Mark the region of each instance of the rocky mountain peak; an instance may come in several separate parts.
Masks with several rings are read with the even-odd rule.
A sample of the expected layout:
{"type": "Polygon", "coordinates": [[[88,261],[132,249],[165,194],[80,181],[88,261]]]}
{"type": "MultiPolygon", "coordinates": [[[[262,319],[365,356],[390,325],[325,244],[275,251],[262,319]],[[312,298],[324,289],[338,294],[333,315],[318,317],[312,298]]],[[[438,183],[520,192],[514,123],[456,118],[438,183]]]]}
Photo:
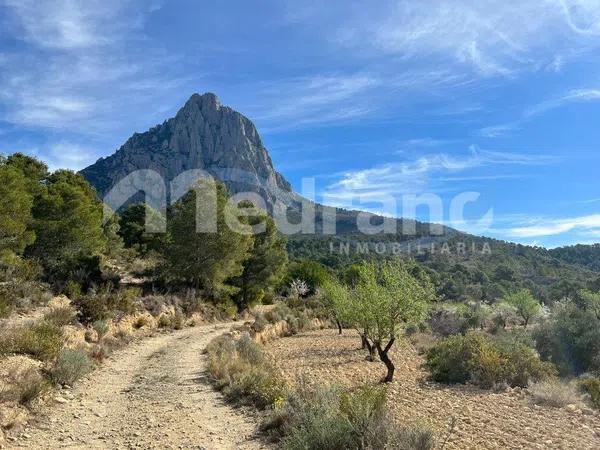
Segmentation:
{"type": "Polygon", "coordinates": [[[274,168],[267,150],[264,146],[256,128],[250,120],[231,108],[223,106],[214,93],[192,95],[175,116],[143,133],[136,133],[113,155],[101,159],[81,172],[96,189],[102,199],[115,185],[137,170],[150,170],[159,174],[167,185],[184,172],[196,169],[202,169],[225,183],[231,193],[250,191],[262,193],[269,204],[274,202],[275,194],[285,203],[292,203],[291,185],[274,168]]]}

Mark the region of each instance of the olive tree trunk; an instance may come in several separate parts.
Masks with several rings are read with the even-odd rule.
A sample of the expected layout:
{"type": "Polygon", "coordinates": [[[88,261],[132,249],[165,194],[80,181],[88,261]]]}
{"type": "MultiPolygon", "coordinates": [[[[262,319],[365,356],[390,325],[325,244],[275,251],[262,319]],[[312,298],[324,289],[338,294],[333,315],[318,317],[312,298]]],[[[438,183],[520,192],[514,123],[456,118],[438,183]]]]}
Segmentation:
{"type": "Polygon", "coordinates": [[[389,351],[395,342],[395,338],[392,338],[383,349],[380,342],[375,342],[374,346],[376,347],[379,357],[385,365],[387,369],[387,373],[383,381],[384,383],[388,383],[393,381],[395,367],[393,363],[389,357],[389,351]]]}

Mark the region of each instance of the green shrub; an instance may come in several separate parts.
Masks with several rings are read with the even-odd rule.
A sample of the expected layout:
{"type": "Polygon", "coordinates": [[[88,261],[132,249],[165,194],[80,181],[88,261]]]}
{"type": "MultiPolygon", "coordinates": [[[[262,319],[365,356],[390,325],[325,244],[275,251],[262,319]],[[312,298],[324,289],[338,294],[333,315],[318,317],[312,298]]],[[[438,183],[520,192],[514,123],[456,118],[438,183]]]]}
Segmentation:
{"type": "Polygon", "coordinates": [[[93,366],[91,359],[82,351],[67,349],[65,349],[60,352],[55,365],[52,371],[52,378],[55,383],[62,385],[71,385],[85,375],[90,372],[93,366]]]}
{"type": "Polygon", "coordinates": [[[489,388],[505,383],[511,386],[526,386],[531,381],[537,381],[552,377],[556,374],[553,366],[549,363],[541,361],[533,349],[521,343],[508,340],[496,341],[486,334],[473,332],[466,335],[457,335],[446,338],[435,345],[427,352],[426,365],[434,381],[450,383],[462,383],[471,382],[483,388],[489,388]]]}
{"type": "Polygon", "coordinates": [[[302,384],[290,394],[284,407],[275,411],[263,429],[270,429],[272,434],[276,430],[281,438],[279,447],[286,450],[315,449],[333,450],[348,449],[360,450],[365,449],[382,450],[387,449],[426,450],[433,449],[435,442],[433,434],[429,429],[414,426],[409,428],[401,427],[394,423],[386,406],[386,392],[384,387],[364,386],[353,391],[340,391],[337,387],[321,386],[309,388],[302,384]]]}
{"type": "Polygon", "coordinates": [[[27,354],[33,357],[44,361],[54,359],[58,354],[63,344],[63,337],[61,329],[57,325],[44,321],[5,330],[0,334],[0,354],[14,353],[21,354],[27,354]]]}
{"type": "Polygon", "coordinates": [[[582,392],[587,395],[589,399],[589,403],[596,409],[600,410],[600,378],[594,377],[583,377],[579,382],[579,387],[582,392]]]}
{"type": "Polygon", "coordinates": [[[105,320],[97,320],[92,323],[92,327],[96,332],[98,336],[99,341],[100,340],[108,333],[110,329],[110,325],[109,321],[105,320]]]}
{"type": "Polygon", "coordinates": [[[108,320],[114,317],[117,313],[128,314],[133,314],[137,308],[137,300],[141,295],[141,290],[137,288],[130,288],[118,290],[114,290],[109,284],[97,290],[93,290],[89,293],[78,298],[75,302],[81,321],[85,323],[92,323],[99,320],[108,320]]]}
{"type": "Polygon", "coordinates": [[[72,300],[78,300],[82,293],[81,285],[78,282],[71,280],[69,280],[66,284],[64,290],[65,294],[72,300]]]}
{"type": "Polygon", "coordinates": [[[340,398],[338,389],[330,387],[319,387],[314,390],[302,388],[292,393],[289,397],[286,405],[287,413],[287,422],[281,432],[284,436],[279,446],[281,449],[288,450],[320,449],[325,450],[356,449],[356,436],[351,421],[340,411],[340,398]]]}
{"type": "Polygon", "coordinates": [[[560,302],[553,307],[550,317],[539,325],[534,331],[534,336],[536,343],[536,347],[542,357],[554,363],[562,376],[578,375],[587,372],[596,372],[600,370],[600,321],[594,313],[579,307],[574,302],[560,302]]]}
{"type": "Polygon", "coordinates": [[[231,336],[221,336],[212,341],[207,348],[207,352],[209,359],[209,372],[215,381],[216,385],[229,400],[240,403],[250,403],[262,408],[272,405],[285,396],[285,383],[271,363],[266,359],[260,346],[251,340],[247,332],[237,342],[231,336]]]}
{"type": "Polygon", "coordinates": [[[7,317],[8,317],[12,310],[12,305],[9,301],[8,297],[0,291],[0,319],[7,317]]]}

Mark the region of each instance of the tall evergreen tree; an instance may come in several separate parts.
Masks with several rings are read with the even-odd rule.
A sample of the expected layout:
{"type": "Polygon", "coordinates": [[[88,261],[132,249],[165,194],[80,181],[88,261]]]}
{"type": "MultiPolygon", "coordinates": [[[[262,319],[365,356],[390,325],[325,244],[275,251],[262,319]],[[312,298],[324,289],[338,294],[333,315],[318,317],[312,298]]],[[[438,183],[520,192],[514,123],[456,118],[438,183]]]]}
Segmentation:
{"type": "Polygon", "coordinates": [[[98,256],[105,250],[106,242],[102,225],[103,209],[93,189],[82,176],[67,170],[58,170],[48,177],[45,183],[45,188],[35,199],[33,209],[33,227],[37,237],[35,243],[27,249],[27,254],[39,259],[49,275],[57,279],[69,277],[75,269],[82,268],[91,271],[97,271],[98,256]]]}
{"type": "Polygon", "coordinates": [[[248,217],[249,225],[254,226],[264,222],[266,231],[254,235],[253,245],[250,250],[250,255],[243,264],[243,271],[241,275],[233,279],[233,284],[240,289],[235,298],[238,307],[242,309],[261,301],[265,294],[279,284],[285,275],[288,259],[285,239],[278,231],[274,220],[265,214],[248,217]]]}
{"type": "Polygon", "coordinates": [[[167,242],[165,248],[166,272],[171,278],[205,290],[206,295],[216,296],[223,293],[230,294],[237,290],[225,282],[231,278],[241,275],[244,262],[252,245],[252,236],[241,234],[230,229],[225,218],[228,197],[225,186],[219,183],[215,185],[205,181],[199,181],[194,188],[170,209],[167,242]],[[215,230],[208,232],[197,232],[197,219],[215,220],[215,230]],[[216,208],[212,207],[216,201],[216,208]]]}
{"type": "Polygon", "coordinates": [[[129,205],[121,214],[119,220],[119,234],[122,238],[126,248],[134,248],[138,251],[143,254],[150,250],[159,250],[160,248],[162,235],[149,233],[146,230],[146,224],[147,220],[156,223],[160,223],[164,218],[159,215],[159,213],[148,205],[143,203],[129,205]]]}
{"type": "Polygon", "coordinates": [[[31,217],[31,212],[33,201],[32,195],[29,192],[26,179],[22,172],[16,168],[6,164],[3,160],[0,164],[0,260],[9,259],[13,256],[21,254],[26,246],[34,242],[35,234],[28,227],[31,217]]]}

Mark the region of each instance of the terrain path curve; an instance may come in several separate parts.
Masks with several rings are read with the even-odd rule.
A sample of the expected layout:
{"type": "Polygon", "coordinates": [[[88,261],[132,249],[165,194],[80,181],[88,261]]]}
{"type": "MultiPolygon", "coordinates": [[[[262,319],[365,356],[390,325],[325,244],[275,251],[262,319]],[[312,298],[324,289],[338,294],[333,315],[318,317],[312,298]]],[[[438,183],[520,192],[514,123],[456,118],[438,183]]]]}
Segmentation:
{"type": "Polygon", "coordinates": [[[257,421],[250,415],[225,403],[221,395],[213,390],[205,375],[207,358],[202,352],[211,339],[229,330],[232,323],[196,327],[145,339],[114,353],[109,360],[70,391],[61,391],[59,404],[54,405],[23,432],[12,448],[61,449],[148,449],[241,449],[246,450],[269,448],[256,437],[257,421]]]}

